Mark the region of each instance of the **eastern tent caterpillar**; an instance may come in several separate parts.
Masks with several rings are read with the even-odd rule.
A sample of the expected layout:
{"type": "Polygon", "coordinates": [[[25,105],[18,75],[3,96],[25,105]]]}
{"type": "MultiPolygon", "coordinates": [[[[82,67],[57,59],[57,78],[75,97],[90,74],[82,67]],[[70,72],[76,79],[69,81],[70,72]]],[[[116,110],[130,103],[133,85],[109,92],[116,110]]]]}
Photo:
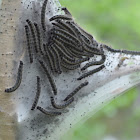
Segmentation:
{"type": "Polygon", "coordinates": [[[80,80],[89,76],[101,70],[106,66],[102,65],[101,66],[95,69],[83,74],[83,75],[76,79],[79,80],[80,80]]]}
{"type": "Polygon", "coordinates": [[[136,51],[134,51],[122,50],[121,52],[126,54],[135,55],[140,55],[140,52],[136,51]]]}
{"type": "Polygon", "coordinates": [[[83,68],[80,69],[83,70],[84,70],[91,66],[96,65],[100,65],[104,63],[106,58],[105,55],[102,55],[102,59],[99,61],[97,61],[93,62],[95,61],[87,63],[83,68]]]}
{"type": "Polygon", "coordinates": [[[101,44],[101,47],[105,48],[109,51],[116,53],[122,53],[122,50],[116,50],[104,44],[101,44]]]}
{"type": "Polygon", "coordinates": [[[62,7],[61,10],[62,10],[66,13],[65,14],[71,17],[73,16],[71,14],[66,7],[62,7]]]}
{"type": "Polygon", "coordinates": [[[46,8],[48,0],[45,0],[42,7],[41,14],[41,20],[42,28],[45,32],[46,31],[45,22],[45,16],[46,8]]]}
{"type": "Polygon", "coordinates": [[[30,44],[30,35],[29,28],[26,24],[25,28],[26,38],[27,42],[28,50],[29,55],[30,63],[33,63],[33,56],[30,44]]]}
{"type": "Polygon", "coordinates": [[[32,34],[33,40],[33,45],[35,48],[36,53],[38,53],[37,42],[36,41],[35,30],[33,24],[30,20],[27,19],[26,21],[28,24],[30,28],[32,34]]]}
{"type": "Polygon", "coordinates": [[[48,111],[39,106],[37,106],[37,109],[41,111],[43,113],[50,116],[55,116],[63,114],[60,112],[48,111]]]}
{"type": "Polygon", "coordinates": [[[52,89],[54,93],[54,95],[57,95],[57,89],[54,81],[52,77],[51,72],[50,74],[47,68],[44,64],[43,61],[39,60],[39,62],[46,74],[51,85],[52,89]]]}
{"type": "Polygon", "coordinates": [[[74,100],[74,98],[73,97],[69,99],[69,100],[62,104],[57,104],[54,99],[54,97],[51,97],[51,103],[53,107],[57,109],[61,109],[65,108],[71,104],[74,100]]]}
{"type": "Polygon", "coordinates": [[[73,97],[79,90],[88,85],[88,82],[86,81],[83,83],[82,83],[72,92],[63,100],[66,101],[73,97]]]}
{"type": "Polygon", "coordinates": [[[71,17],[64,15],[57,15],[52,17],[48,20],[52,21],[57,19],[68,20],[72,20],[72,17],[71,17]]]}
{"type": "Polygon", "coordinates": [[[5,92],[9,93],[7,92],[13,92],[14,91],[20,86],[22,78],[23,62],[21,60],[19,66],[18,70],[17,79],[15,85],[13,87],[5,89],[5,92]]]}
{"type": "Polygon", "coordinates": [[[58,73],[61,74],[62,72],[61,68],[61,64],[59,63],[61,63],[61,59],[57,50],[55,47],[52,47],[52,49],[54,52],[56,56],[56,64],[57,68],[56,68],[58,73]]]}
{"type": "Polygon", "coordinates": [[[38,41],[39,50],[42,55],[43,55],[42,46],[41,39],[42,41],[41,34],[39,27],[37,23],[34,23],[35,28],[36,30],[38,41]]]}
{"type": "Polygon", "coordinates": [[[31,110],[34,110],[37,105],[40,95],[41,89],[40,82],[40,78],[41,77],[37,76],[37,89],[35,99],[32,106],[31,110]]]}

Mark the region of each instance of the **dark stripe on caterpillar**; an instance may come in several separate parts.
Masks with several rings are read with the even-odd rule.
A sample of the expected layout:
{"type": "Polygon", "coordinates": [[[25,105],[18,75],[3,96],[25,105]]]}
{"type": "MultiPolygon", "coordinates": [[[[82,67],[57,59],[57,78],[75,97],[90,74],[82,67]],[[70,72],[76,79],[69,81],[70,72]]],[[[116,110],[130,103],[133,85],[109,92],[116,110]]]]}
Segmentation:
{"type": "Polygon", "coordinates": [[[72,17],[71,17],[64,15],[57,15],[52,17],[48,20],[52,21],[57,19],[68,20],[72,20],[72,17]]]}
{"type": "Polygon", "coordinates": [[[84,70],[91,66],[96,65],[100,65],[104,63],[106,58],[105,55],[102,55],[102,59],[100,61],[90,62],[86,64],[83,68],[80,69],[83,70],[84,70]]]}
{"type": "Polygon", "coordinates": [[[42,7],[41,14],[41,22],[42,28],[45,32],[46,31],[45,22],[45,16],[46,8],[48,0],[45,0],[42,7]]]}
{"type": "Polygon", "coordinates": [[[41,39],[42,41],[40,29],[37,23],[34,23],[35,28],[36,30],[38,41],[39,50],[42,55],[43,55],[42,46],[42,44],[41,39]]]}
{"type": "Polygon", "coordinates": [[[46,74],[51,85],[52,89],[54,93],[54,95],[57,95],[57,89],[54,81],[51,74],[48,70],[46,66],[44,65],[43,61],[39,60],[39,62],[46,74]]]}
{"type": "Polygon", "coordinates": [[[13,87],[5,89],[5,92],[9,93],[7,92],[13,92],[14,91],[20,86],[22,78],[23,64],[23,62],[21,60],[20,62],[17,75],[17,79],[15,85],[13,87]]]}
{"type": "Polygon", "coordinates": [[[37,109],[41,111],[43,113],[50,116],[55,116],[63,114],[60,112],[48,111],[39,106],[37,106],[37,109]]]}
{"type": "Polygon", "coordinates": [[[73,97],[76,93],[84,87],[88,85],[88,82],[86,81],[83,83],[82,83],[72,92],[63,100],[66,101],[73,97]]]}
{"type": "Polygon", "coordinates": [[[101,66],[93,70],[89,71],[88,72],[83,74],[83,75],[76,79],[79,80],[80,80],[89,76],[95,73],[100,71],[101,70],[106,66],[102,65],[101,66]]]}
{"type": "Polygon", "coordinates": [[[41,77],[37,76],[37,89],[35,99],[31,108],[31,110],[34,110],[36,108],[40,95],[41,89],[40,82],[40,78],[41,77]]]}
{"type": "Polygon", "coordinates": [[[32,34],[33,40],[33,45],[35,48],[36,53],[38,53],[37,42],[36,41],[35,30],[33,24],[30,20],[27,19],[26,21],[28,24],[30,28],[32,34]]]}
{"type": "Polygon", "coordinates": [[[30,63],[33,63],[33,56],[32,49],[30,43],[30,35],[29,28],[26,24],[25,28],[26,38],[27,42],[28,50],[29,55],[30,63]]]}
{"type": "Polygon", "coordinates": [[[73,97],[67,101],[62,104],[57,104],[54,99],[55,98],[51,97],[51,103],[54,108],[59,109],[63,109],[70,105],[74,100],[74,98],[73,97]]]}

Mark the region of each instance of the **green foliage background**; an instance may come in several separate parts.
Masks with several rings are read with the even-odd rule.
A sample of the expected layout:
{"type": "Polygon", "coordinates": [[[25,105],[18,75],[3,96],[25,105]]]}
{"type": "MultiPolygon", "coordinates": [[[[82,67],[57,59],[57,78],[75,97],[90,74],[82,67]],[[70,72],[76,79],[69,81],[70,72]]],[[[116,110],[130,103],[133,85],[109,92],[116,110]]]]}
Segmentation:
{"type": "MultiPolygon", "coordinates": [[[[139,47],[140,41],[140,0],[59,0],[63,7],[67,7],[72,14],[78,24],[79,24],[86,30],[90,33],[100,42],[102,42],[112,46],[114,48],[120,49],[139,50],[140,52],[140,45],[139,47]]],[[[136,88],[132,89],[121,96],[106,106],[83,124],[80,128],[73,130],[73,133],[68,136],[62,139],[69,140],[140,140],[140,106],[140,97],[138,93],[140,88],[136,88]]]]}

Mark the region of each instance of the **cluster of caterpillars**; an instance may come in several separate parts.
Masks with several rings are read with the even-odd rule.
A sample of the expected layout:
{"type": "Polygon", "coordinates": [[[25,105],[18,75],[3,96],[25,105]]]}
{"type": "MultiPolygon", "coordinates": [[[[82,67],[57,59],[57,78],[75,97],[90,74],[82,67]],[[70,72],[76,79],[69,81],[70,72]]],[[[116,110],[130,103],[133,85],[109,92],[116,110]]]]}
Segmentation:
{"type": "MultiPolygon", "coordinates": [[[[48,79],[52,89],[54,96],[50,96],[50,100],[53,108],[58,109],[62,109],[66,107],[71,104],[74,100],[74,95],[80,90],[84,87],[88,85],[88,80],[82,83],[64,99],[62,104],[57,104],[55,100],[55,95],[57,95],[57,86],[53,78],[53,73],[60,74],[66,70],[70,71],[75,69],[80,68],[81,63],[87,61],[95,55],[101,56],[101,60],[87,63],[84,67],[81,68],[81,71],[85,70],[89,67],[95,65],[101,65],[97,68],[86,72],[76,79],[81,80],[101,70],[105,67],[104,62],[106,59],[102,47],[97,46],[99,45],[90,34],[85,31],[75,23],[70,13],[66,8],[61,8],[65,11],[65,15],[57,15],[50,18],[49,20],[52,27],[47,33],[48,37],[48,41],[43,44],[43,35],[42,31],[46,34],[46,23],[45,18],[46,8],[48,0],[45,0],[42,6],[41,13],[41,29],[39,24],[33,22],[29,19],[26,20],[25,30],[27,46],[29,55],[29,59],[30,63],[34,62],[34,55],[42,56],[37,60],[45,73],[48,79]],[[43,62],[47,62],[47,64],[43,62]]],[[[61,115],[61,112],[57,111],[46,110],[39,106],[37,106],[41,91],[40,78],[41,77],[37,76],[37,89],[35,98],[31,108],[31,110],[35,110],[36,107],[39,110],[44,114],[52,116],[61,115]]],[[[21,82],[22,76],[23,63],[24,62],[20,61],[18,72],[17,80],[15,84],[12,88],[5,89],[5,92],[12,92],[16,90],[19,86],[21,82]]]]}
{"type": "MultiPolygon", "coordinates": [[[[46,23],[45,18],[46,8],[48,0],[45,0],[42,6],[41,13],[41,29],[39,24],[35,23],[28,19],[26,21],[25,30],[27,46],[29,55],[29,60],[32,64],[34,60],[33,58],[35,54],[42,58],[38,60],[42,69],[45,73],[48,79],[52,89],[54,96],[50,96],[50,100],[53,108],[58,109],[63,109],[71,104],[74,100],[74,95],[80,90],[84,87],[88,85],[88,80],[82,83],[73,91],[65,98],[63,99],[63,103],[57,104],[55,100],[55,95],[57,95],[57,87],[53,79],[53,73],[60,74],[65,71],[62,71],[65,69],[70,71],[75,69],[80,68],[81,63],[87,61],[95,55],[101,56],[101,60],[86,63],[81,69],[81,71],[85,70],[89,67],[96,65],[101,65],[97,68],[86,72],[76,79],[81,80],[101,70],[105,67],[104,64],[106,57],[104,53],[103,48],[107,49],[107,50],[112,52],[117,53],[117,52],[122,53],[134,55],[140,55],[140,52],[123,50],[115,50],[107,45],[101,44],[99,45],[94,38],[90,34],[85,31],[75,23],[70,12],[65,8],[61,8],[65,11],[65,15],[57,15],[50,18],[49,20],[52,27],[47,34],[48,36],[48,41],[43,45],[43,34],[46,33],[46,23]],[[46,66],[44,62],[47,62],[47,66],[46,66]]],[[[31,110],[35,110],[36,108],[46,115],[52,116],[61,115],[61,112],[57,111],[46,110],[39,106],[37,106],[41,92],[40,76],[37,76],[37,89],[34,101],[32,105],[31,110]]],[[[13,87],[5,89],[5,92],[12,92],[16,90],[20,85],[22,78],[23,63],[21,60],[20,62],[18,70],[16,83],[13,87]]]]}

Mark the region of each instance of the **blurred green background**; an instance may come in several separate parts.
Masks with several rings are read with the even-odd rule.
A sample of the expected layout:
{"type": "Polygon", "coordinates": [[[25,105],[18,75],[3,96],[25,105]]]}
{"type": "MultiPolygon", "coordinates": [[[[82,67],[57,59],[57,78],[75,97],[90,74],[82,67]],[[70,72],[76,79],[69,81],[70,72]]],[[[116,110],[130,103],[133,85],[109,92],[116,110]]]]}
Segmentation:
{"type": "MultiPolygon", "coordinates": [[[[114,48],[121,49],[136,50],[140,50],[140,45],[139,47],[140,41],[140,0],[60,0],[60,2],[63,7],[67,7],[72,14],[78,24],[79,24],[86,30],[90,33],[100,42],[110,45],[114,48]]],[[[81,126],[77,129],[72,130],[72,133],[68,135],[63,140],[140,140],[140,94],[139,96],[140,88],[138,87],[130,90],[110,103],[97,113],[93,117],[89,119],[81,126]]]]}

